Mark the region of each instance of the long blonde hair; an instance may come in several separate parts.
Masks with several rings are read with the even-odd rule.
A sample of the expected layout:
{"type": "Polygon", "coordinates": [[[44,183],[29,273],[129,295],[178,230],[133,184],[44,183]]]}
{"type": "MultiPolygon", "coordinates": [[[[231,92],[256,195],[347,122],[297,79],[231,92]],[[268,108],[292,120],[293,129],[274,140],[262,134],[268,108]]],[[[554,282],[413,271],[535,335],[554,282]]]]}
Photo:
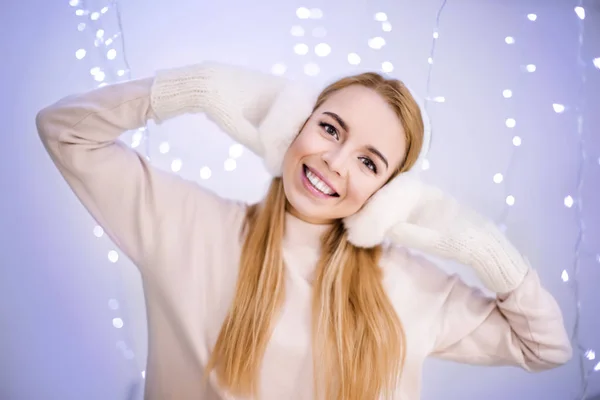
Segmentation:
{"type": "MultiPolygon", "coordinates": [[[[404,363],[406,345],[403,327],[383,287],[379,263],[382,247],[360,248],[349,243],[342,221],[338,220],[321,237],[322,249],[313,288],[312,311],[312,336],[313,354],[318,354],[318,363],[313,356],[316,397],[339,400],[365,400],[376,399],[381,395],[391,397],[404,363]]],[[[287,202],[281,178],[273,178],[265,200],[248,207],[243,232],[243,242],[235,297],[220,332],[206,369],[206,375],[215,370],[220,384],[233,394],[259,396],[259,373],[262,359],[272,332],[272,324],[284,300],[284,266],[282,247],[287,202]]],[[[313,111],[319,107],[335,92],[352,85],[361,85],[374,90],[384,98],[400,118],[406,138],[407,149],[402,162],[390,179],[409,169],[415,164],[422,146],[424,127],[419,106],[401,81],[385,78],[375,73],[364,73],[340,79],[324,89],[319,96],[313,111]]]]}

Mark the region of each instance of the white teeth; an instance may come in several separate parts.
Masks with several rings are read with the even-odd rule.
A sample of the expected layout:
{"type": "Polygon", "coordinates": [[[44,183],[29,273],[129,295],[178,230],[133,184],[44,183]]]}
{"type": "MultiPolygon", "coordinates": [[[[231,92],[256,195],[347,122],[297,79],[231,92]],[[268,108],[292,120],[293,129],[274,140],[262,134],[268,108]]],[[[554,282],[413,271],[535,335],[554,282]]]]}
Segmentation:
{"type": "Polygon", "coordinates": [[[306,175],[308,179],[314,187],[323,193],[329,195],[336,193],[327,185],[308,169],[306,169],[306,175]]]}

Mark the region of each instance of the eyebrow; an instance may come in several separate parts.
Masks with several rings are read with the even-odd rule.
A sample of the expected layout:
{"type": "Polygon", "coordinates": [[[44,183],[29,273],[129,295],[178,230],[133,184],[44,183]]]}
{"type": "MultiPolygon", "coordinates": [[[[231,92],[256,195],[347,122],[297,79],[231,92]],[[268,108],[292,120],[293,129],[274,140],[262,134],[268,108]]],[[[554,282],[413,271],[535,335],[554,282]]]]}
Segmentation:
{"type": "MultiPolygon", "coordinates": [[[[347,132],[349,132],[349,128],[345,121],[337,114],[333,112],[327,111],[326,111],[322,113],[331,117],[336,120],[339,125],[347,132]]],[[[387,160],[380,151],[379,151],[374,147],[370,145],[366,147],[368,151],[376,156],[381,159],[381,161],[385,164],[386,168],[390,168],[387,160]]]]}

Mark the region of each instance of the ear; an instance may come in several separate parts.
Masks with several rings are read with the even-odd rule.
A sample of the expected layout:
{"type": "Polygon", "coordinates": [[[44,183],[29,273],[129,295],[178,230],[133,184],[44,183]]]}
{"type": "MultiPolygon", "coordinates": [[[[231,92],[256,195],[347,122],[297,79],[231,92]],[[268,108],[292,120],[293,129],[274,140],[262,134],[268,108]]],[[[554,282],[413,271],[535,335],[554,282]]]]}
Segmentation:
{"type": "Polygon", "coordinates": [[[316,89],[308,86],[305,84],[301,85],[295,82],[290,82],[286,86],[278,95],[259,127],[259,136],[264,149],[264,162],[267,169],[274,177],[281,176],[283,161],[286,152],[303,125],[310,116],[317,99],[318,93],[316,89]]]}

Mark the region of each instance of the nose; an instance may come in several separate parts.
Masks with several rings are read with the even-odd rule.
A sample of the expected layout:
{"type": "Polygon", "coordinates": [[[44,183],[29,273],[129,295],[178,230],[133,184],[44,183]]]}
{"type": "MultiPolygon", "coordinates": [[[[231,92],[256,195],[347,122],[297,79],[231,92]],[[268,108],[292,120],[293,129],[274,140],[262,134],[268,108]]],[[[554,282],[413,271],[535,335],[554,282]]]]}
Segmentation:
{"type": "Polygon", "coordinates": [[[325,163],[328,167],[330,171],[341,177],[345,177],[347,173],[347,160],[348,156],[340,147],[336,150],[330,151],[323,154],[322,158],[325,163]]]}

